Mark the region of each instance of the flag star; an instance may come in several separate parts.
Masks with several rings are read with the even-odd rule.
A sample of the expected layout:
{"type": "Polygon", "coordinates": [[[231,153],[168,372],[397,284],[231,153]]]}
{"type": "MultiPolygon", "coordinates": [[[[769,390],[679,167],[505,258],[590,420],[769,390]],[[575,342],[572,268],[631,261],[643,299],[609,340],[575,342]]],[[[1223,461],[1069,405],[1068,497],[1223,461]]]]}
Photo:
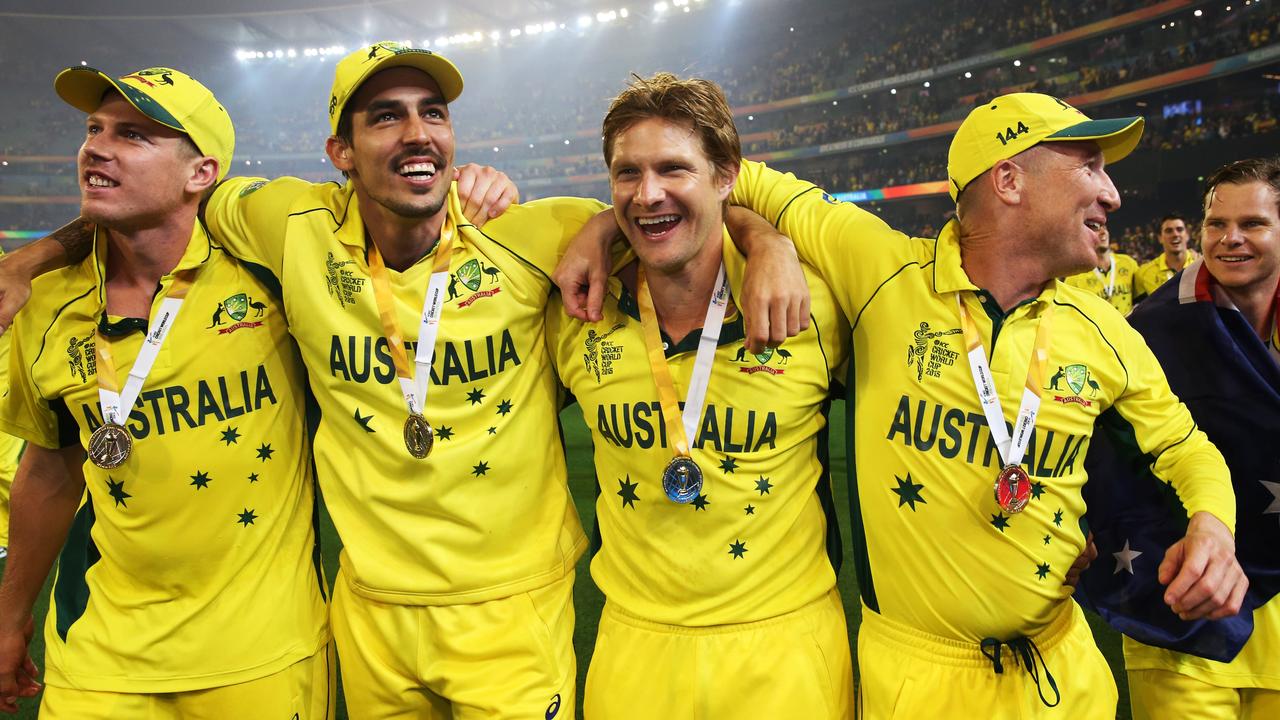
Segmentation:
{"type": "Polygon", "coordinates": [[[262,460],[265,462],[270,459],[275,451],[272,448],[270,444],[265,443],[257,449],[257,458],[262,460]]]}
{"type": "Polygon", "coordinates": [[[251,509],[246,508],[242,513],[238,513],[239,518],[237,522],[242,524],[244,527],[248,527],[248,525],[253,524],[258,517],[251,509]]]}
{"type": "Polygon", "coordinates": [[[497,413],[504,416],[510,412],[511,412],[513,404],[510,399],[505,399],[498,404],[497,413]]]}
{"type": "Polygon", "coordinates": [[[748,550],[744,542],[739,540],[730,544],[729,553],[736,559],[743,559],[745,554],[748,550]]]}
{"type": "Polygon", "coordinates": [[[1131,575],[1135,574],[1133,567],[1133,560],[1142,555],[1143,552],[1130,549],[1130,542],[1127,538],[1123,548],[1120,552],[1112,553],[1116,560],[1116,567],[1113,574],[1118,574],[1123,570],[1127,571],[1131,575]]]}
{"type": "Polygon", "coordinates": [[[1280,483],[1267,481],[1260,481],[1273,496],[1273,500],[1266,510],[1262,510],[1262,514],[1280,514],[1280,483]]]}
{"type": "Polygon", "coordinates": [[[207,473],[198,470],[195,475],[189,476],[192,480],[191,485],[195,486],[197,490],[203,488],[207,488],[211,479],[207,473]]]}
{"type": "Polygon", "coordinates": [[[700,494],[692,503],[694,506],[696,511],[698,510],[705,511],[707,506],[710,504],[709,501],[708,496],[704,494],[700,494]]]}
{"type": "Polygon", "coordinates": [[[922,496],[920,491],[924,488],[923,484],[913,482],[910,473],[908,473],[906,479],[895,477],[898,487],[889,489],[899,496],[898,508],[908,504],[913,513],[916,509],[916,503],[927,504],[927,502],[922,496]]]}
{"type": "Polygon", "coordinates": [[[251,473],[248,477],[248,482],[253,483],[258,482],[259,478],[259,473],[251,473]]]}
{"type": "Polygon", "coordinates": [[[761,476],[759,480],[756,483],[756,489],[760,495],[769,494],[772,487],[773,487],[768,478],[761,476]]]}
{"type": "Polygon", "coordinates": [[[448,426],[441,426],[436,432],[437,438],[441,440],[447,440],[452,438],[454,433],[452,427],[448,426]]]}
{"type": "Polygon", "coordinates": [[[369,424],[373,417],[372,413],[366,416],[361,415],[359,408],[356,408],[354,412],[354,419],[362,428],[366,433],[373,433],[376,431],[371,428],[369,424]]]}
{"type": "Polygon", "coordinates": [[[473,405],[481,403],[484,398],[484,392],[479,388],[475,388],[467,393],[467,400],[473,405]]]}
{"type": "Polygon", "coordinates": [[[1042,563],[1037,566],[1035,573],[1039,579],[1043,580],[1046,577],[1050,570],[1050,567],[1048,563],[1042,563]]]}
{"type": "Polygon", "coordinates": [[[1032,499],[1039,499],[1045,491],[1046,487],[1044,484],[1038,481],[1034,481],[1031,486],[1031,495],[1032,499]]]}
{"type": "Polygon", "coordinates": [[[1055,526],[1061,527],[1063,519],[1063,511],[1060,509],[1054,513],[1053,518],[1053,522],[1055,526]]]}
{"type": "Polygon", "coordinates": [[[726,457],[720,464],[720,469],[727,473],[734,473],[737,467],[737,462],[734,458],[726,457]]]}
{"type": "Polygon", "coordinates": [[[487,475],[489,468],[487,462],[483,461],[473,467],[472,474],[477,477],[487,475]]]}
{"type": "Polygon", "coordinates": [[[226,430],[221,431],[221,440],[228,446],[234,443],[237,443],[240,436],[239,432],[235,427],[228,426],[226,430]]]}
{"type": "Polygon", "coordinates": [[[1043,539],[1045,545],[1049,545],[1051,540],[1051,536],[1049,535],[1045,535],[1043,539]]]}
{"type": "Polygon", "coordinates": [[[744,510],[746,515],[755,515],[755,509],[754,505],[749,505],[744,508],[744,510]]]}
{"type": "Polygon", "coordinates": [[[1001,532],[1003,533],[1009,525],[1009,517],[1005,516],[1002,512],[995,515],[992,514],[990,524],[1001,532]]]}
{"type": "Polygon", "coordinates": [[[488,429],[488,434],[492,435],[496,435],[497,430],[496,426],[490,426],[488,429]]]}

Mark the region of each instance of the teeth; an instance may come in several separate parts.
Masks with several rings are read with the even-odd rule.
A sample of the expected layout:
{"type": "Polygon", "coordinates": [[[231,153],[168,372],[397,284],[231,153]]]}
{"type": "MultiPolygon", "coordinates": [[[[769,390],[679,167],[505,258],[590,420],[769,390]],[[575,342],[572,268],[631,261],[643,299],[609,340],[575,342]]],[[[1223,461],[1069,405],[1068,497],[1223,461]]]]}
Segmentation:
{"type": "Polygon", "coordinates": [[[408,163],[400,167],[399,172],[402,175],[421,174],[426,174],[433,177],[435,173],[435,167],[433,163],[427,162],[420,162],[418,163],[408,163]]]}
{"type": "Polygon", "coordinates": [[[637,219],[637,225],[653,225],[665,222],[674,222],[680,219],[678,215],[667,215],[650,218],[641,218],[637,219]]]}
{"type": "Polygon", "coordinates": [[[90,186],[99,187],[113,187],[119,184],[101,176],[95,175],[89,175],[87,181],[90,186]]]}
{"type": "Polygon", "coordinates": [[[1238,262],[1242,262],[1250,260],[1252,258],[1249,256],[1219,256],[1218,259],[1223,262],[1233,263],[1238,262]]]}
{"type": "Polygon", "coordinates": [[[1091,229],[1091,230],[1096,231],[1101,227],[1101,223],[1094,221],[1085,221],[1085,225],[1091,229]]]}

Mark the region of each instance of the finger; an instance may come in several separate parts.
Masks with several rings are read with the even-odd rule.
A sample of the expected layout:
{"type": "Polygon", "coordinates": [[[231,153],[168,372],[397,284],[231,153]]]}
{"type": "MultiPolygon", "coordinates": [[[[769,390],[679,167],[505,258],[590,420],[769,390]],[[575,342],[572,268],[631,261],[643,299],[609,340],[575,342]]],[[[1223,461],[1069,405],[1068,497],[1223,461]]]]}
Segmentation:
{"type": "Polygon", "coordinates": [[[586,310],[586,294],[578,288],[568,291],[562,291],[562,302],[565,312],[568,316],[581,321],[588,322],[589,320],[586,310]]]}
{"type": "Polygon", "coordinates": [[[800,313],[801,308],[799,302],[793,302],[788,304],[787,313],[787,338],[796,336],[801,332],[800,321],[801,318],[800,313]]]}
{"type": "Polygon", "coordinates": [[[753,354],[759,354],[763,351],[766,341],[766,323],[760,318],[768,316],[763,313],[743,310],[744,318],[744,344],[749,352],[753,354]]]}
{"type": "Polygon", "coordinates": [[[591,322],[598,322],[603,319],[602,309],[608,276],[607,272],[601,272],[596,268],[589,275],[589,284],[587,291],[586,309],[588,317],[591,322]]]}
{"type": "Polygon", "coordinates": [[[1208,616],[1210,619],[1217,620],[1236,615],[1240,612],[1244,598],[1249,586],[1248,579],[1241,574],[1239,581],[1237,581],[1226,603],[1208,616]]]}
{"type": "Polygon", "coordinates": [[[775,302],[770,304],[769,313],[769,320],[768,335],[769,345],[776,348],[782,344],[787,338],[787,329],[788,325],[787,308],[779,302],[775,302]]]}
{"type": "MultiPolygon", "coordinates": [[[[1182,563],[1183,559],[1184,545],[1185,541],[1180,540],[1169,548],[1158,568],[1158,581],[1162,584],[1167,586],[1171,583],[1182,563]]],[[[1166,594],[1166,603],[1169,603],[1167,592],[1166,594]]]]}
{"type": "Polygon", "coordinates": [[[493,182],[486,192],[481,210],[484,218],[494,218],[507,208],[503,206],[501,211],[497,209],[498,205],[507,194],[511,182],[505,174],[498,172],[493,182]]]}
{"type": "MultiPolygon", "coordinates": [[[[1223,587],[1222,583],[1226,573],[1223,562],[1212,562],[1204,565],[1192,582],[1187,585],[1186,589],[1180,596],[1175,598],[1175,603],[1171,606],[1177,613],[1195,613],[1203,604],[1210,603],[1214,610],[1220,602],[1224,600],[1229,591],[1229,586],[1223,587]]],[[[1190,559],[1184,565],[1184,573],[1193,564],[1190,559]]],[[[1176,577],[1171,589],[1178,581],[1176,577]]]]}
{"type": "Polygon", "coordinates": [[[811,298],[809,293],[805,293],[801,301],[799,313],[800,317],[800,324],[799,328],[801,331],[809,329],[811,316],[811,298]]]}

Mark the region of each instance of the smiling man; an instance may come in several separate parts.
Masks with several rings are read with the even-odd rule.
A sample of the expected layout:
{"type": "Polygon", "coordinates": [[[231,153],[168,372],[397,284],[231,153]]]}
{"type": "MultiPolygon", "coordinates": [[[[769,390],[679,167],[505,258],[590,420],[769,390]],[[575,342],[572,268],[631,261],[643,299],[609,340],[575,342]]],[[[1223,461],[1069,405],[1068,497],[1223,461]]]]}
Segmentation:
{"type": "Polygon", "coordinates": [[[823,282],[810,272],[800,279],[811,290],[813,322],[782,348],[754,354],[746,349],[743,317],[735,305],[743,295],[745,261],[725,230],[725,205],[742,159],[739,140],[725,96],[714,83],[662,73],[632,82],[612,103],[602,127],[614,209],[607,225],[623,229],[636,258],[609,279],[602,316],[596,323],[567,319],[559,307],[548,309],[548,333],[561,379],[580,405],[593,438],[600,545],[590,569],[606,598],[586,684],[585,716],[609,720],[628,718],[796,718],[838,720],[852,716],[852,674],[846,622],[834,581],[840,561],[840,543],[826,462],[828,389],[847,353],[848,329],[823,282]]]}
{"type": "MultiPolygon", "coordinates": [[[[1275,592],[1277,525],[1275,513],[1280,492],[1280,454],[1273,434],[1280,425],[1280,338],[1276,320],[1280,297],[1280,162],[1274,159],[1252,159],[1229,163],[1213,173],[1206,184],[1201,235],[1203,259],[1190,262],[1177,281],[1160,289],[1129,318],[1161,361],[1173,390],[1187,403],[1200,427],[1223,452],[1236,487],[1240,560],[1247,571],[1261,570],[1275,592]]],[[[1125,638],[1125,659],[1135,720],[1194,717],[1216,720],[1280,718],[1280,599],[1272,598],[1253,612],[1254,631],[1235,660],[1224,663],[1146,645],[1125,638]]],[[[1105,482],[1132,483],[1131,477],[1108,477],[1105,482]]]]}
{"type": "Polygon", "coordinates": [[[1220,616],[1236,612],[1247,584],[1234,557],[1234,505],[1225,464],[1172,393],[1143,339],[1100,299],[1054,279],[1094,268],[1100,229],[1121,200],[1104,167],[1130,153],[1141,133],[1142,119],[1092,120],[1055,97],[1012,93],[972,110],[951,141],[948,167],[958,214],[935,239],[907,238],[856,205],[836,202],[812,185],[755,163],[745,163],[730,200],[773,220],[832,287],[837,303],[852,323],[853,353],[848,378],[853,542],[864,609],[858,638],[859,702],[864,718],[939,717],[960,708],[981,708],[986,718],[1114,717],[1117,695],[1113,678],[1062,578],[1086,542],[1081,529],[1084,452],[1099,423],[1125,428],[1152,459],[1153,472],[1174,485],[1191,519],[1185,538],[1169,552],[1168,604],[1189,616],[1220,616]]]}
{"type": "Polygon", "coordinates": [[[1189,248],[1190,236],[1186,220],[1183,216],[1175,213],[1164,216],[1160,222],[1159,238],[1162,248],[1161,254],[1140,266],[1135,279],[1135,300],[1140,300],[1151,294],[1174,275],[1199,257],[1195,251],[1189,248]]]}
{"type": "Polygon", "coordinates": [[[14,711],[13,698],[35,692],[35,669],[27,655],[31,609],[56,555],[59,563],[45,628],[47,671],[41,718],[114,718],[269,717],[323,720],[332,713],[326,615],[313,528],[314,488],[304,414],[305,381],[288,333],[281,301],[252,271],[211,241],[196,217],[201,198],[229,169],[234,145],[232,121],[207,88],[179,71],[157,67],[114,79],[93,69],[76,67],[59,74],[54,88],[67,103],[88,114],[85,139],[77,158],[84,219],[98,225],[92,252],[80,262],[37,279],[31,304],[17,318],[12,333],[9,392],[0,407],[0,428],[30,441],[13,487],[11,551],[0,592],[0,709],[14,711]],[[225,309],[230,321],[214,328],[206,323],[214,308],[225,309]],[[254,319],[245,316],[251,302],[261,309],[254,319]]]}

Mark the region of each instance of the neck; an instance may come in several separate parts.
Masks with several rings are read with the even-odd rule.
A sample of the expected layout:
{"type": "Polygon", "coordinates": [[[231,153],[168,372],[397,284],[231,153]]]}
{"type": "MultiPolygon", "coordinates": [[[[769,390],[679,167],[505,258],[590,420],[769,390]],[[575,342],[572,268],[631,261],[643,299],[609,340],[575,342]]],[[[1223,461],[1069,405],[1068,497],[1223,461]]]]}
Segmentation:
{"type": "Polygon", "coordinates": [[[1259,337],[1265,341],[1269,338],[1273,320],[1272,316],[1276,295],[1276,282],[1270,284],[1256,283],[1244,288],[1229,288],[1220,286],[1223,291],[1242,314],[1259,337]]]}
{"type": "Polygon", "coordinates": [[[427,254],[439,239],[447,212],[443,207],[434,215],[423,218],[408,218],[397,215],[375,202],[367,201],[360,204],[367,238],[376,245],[387,267],[399,272],[407,269],[427,254]],[[373,212],[365,213],[365,209],[371,207],[376,208],[373,212]]]}
{"type": "Polygon", "coordinates": [[[645,267],[646,277],[660,327],[669,337],[678,342],[703,325],[708,305],[716,288],[715,283],[722,258],[721,239],[717,236],[709,243],[713,246],[674,272],[645,267]]]}
{"type": "Polygon", "coordinates": [[[1038,296],[1057,274],[1046,272],[1037,258],[1014,252],[1010,253],[1007,248],[993,242],[985,242],[980,238],[964,237],[961,243],[961,264],[966,274],[972,282],[992,295],[1002,310],[1006,312],[1021,302],[1038,296]]]}
{"type": "Polygon", "coordinates": [[[1112,268],[1114,261],[1112,253],[1108,253],[1096,268],[1103,273],[1107,272],[1112,268]]]}
{"type": "Polygon", "coordinates": [[[185,209],[168,215],[163,225],[143,229],[107,230],[107,254],[105,278],[108,290],[109,306],[115,305],[132,313],[138,311],[138,294],[144,295],[146,299],[145,307],[149,309],[151,300],[161,279],[175,268],[188,246],[196,219],[194,209],[185,209]],[[114,295],[118,303],[112,301],[114,295]]]}
{"type": "Polygon", "coordinates": [[[1178,270],[1182,269],[1184,263],[1187,256],[1187,252],[1185,248],[1183,250],[1172,252],[1166,252],[1164,253],[1167,263],[1171,269],[1178,270]]]}

